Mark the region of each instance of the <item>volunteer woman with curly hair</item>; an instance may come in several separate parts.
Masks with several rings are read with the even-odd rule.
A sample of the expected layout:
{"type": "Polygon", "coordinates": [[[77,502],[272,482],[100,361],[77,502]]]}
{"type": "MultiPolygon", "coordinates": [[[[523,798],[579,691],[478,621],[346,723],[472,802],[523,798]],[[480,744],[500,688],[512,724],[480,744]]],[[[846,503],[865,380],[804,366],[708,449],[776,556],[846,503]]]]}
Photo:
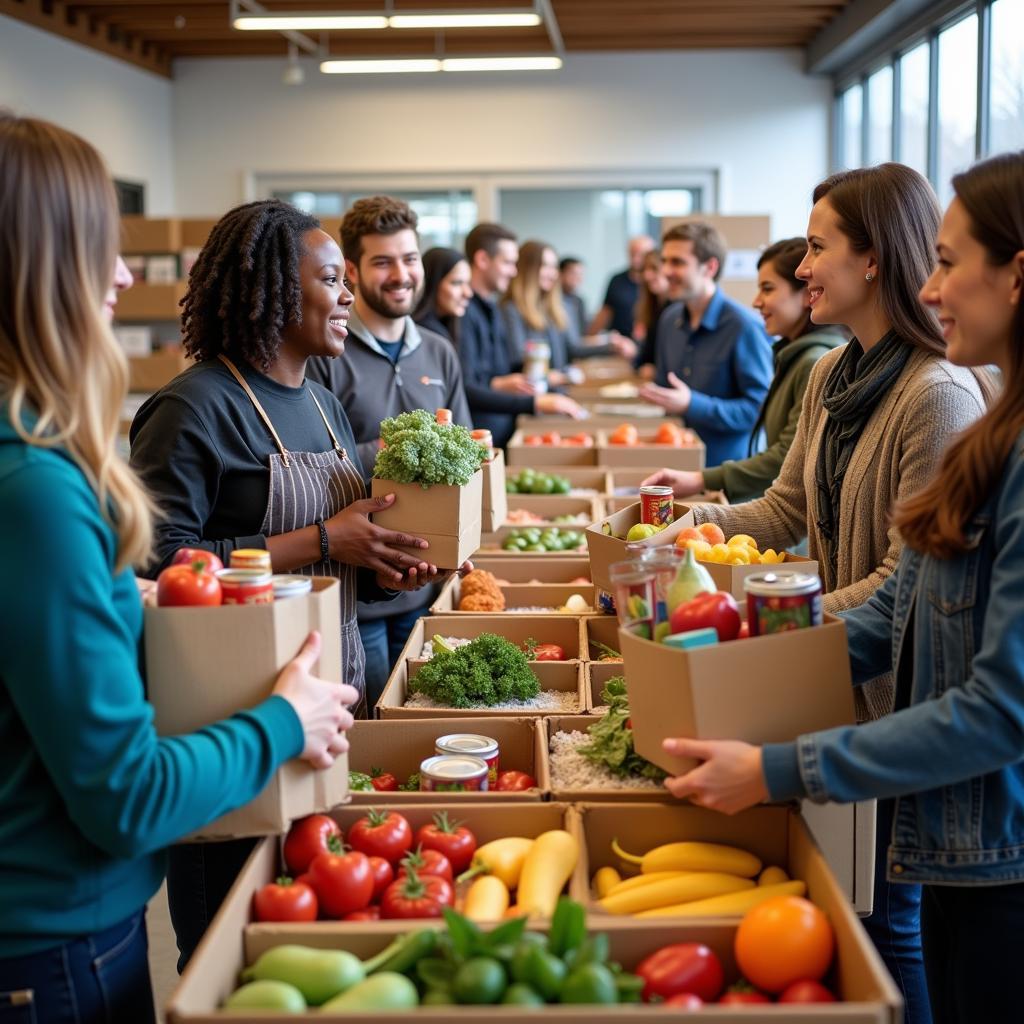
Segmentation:
{"type": "Polygon", "coordinates": [[[953,178],[954,195],[938,236],[938,266],[921,290],[921,299],[939,316],[951,361],[961,366],[999,366],[1005,383],[999,400],[949,447],[936,474],[918,492],[898,502],[892,522],[906,543],[898,566],[865,605],[844,614],[855,682],[861,683],[889,670],[896,672],[895,712],[871,723],[802,736],[795,742],[757,747],[730,741],[667,740],[667,750],[705,762],[689,773],[666,783],[676,795],[731,814],[767,798],[846,802],[875,797],[896,798],[895,823],[888,837],[886,868],[894,882],[923,883],[921,922],[928,990],[935,1024],[1009,1024],[1020,1020],[1020,948],[1024,925],[1024,402],[1024,151],[992,158],[953,178]]]}
{"type": "MultiPolygon", "coordinates": [[[[891,509],[927,485],[949,441],[983,415],[987,378],[945,360],[946,341],[934,312],[920,303],[918,293],[930,274],[941,212],[929,183],[907,166],[890,163],[836,174],[816,186],[808,228],[808,252],[796,275],[808,283],[812,322],[846,325],[854,336],[850,343],[823,356],[811,371],[796,434],[778,477],[762,498],[734,506],[696,505],[696,521],[717,523],[727,534],[748,533],[764,547],[787,550],[807,536],[810,556],[818,561],[827,612],[860,606],[893,573],[904,543],[890,519],[891,509]]],[[[881,801],[877,811],[875,908],[865,924],[905,997],[907,1024],[927,1024],[929,1016],[919,942],[919,888],[887,884],[884,871],[885,845],[892,826],[892,802],[881,801]]],[[[857,689],[857,720],[877,719],[892,710],[892,677],[887,675],[857,689]]]]}
{"type": "Polygon", "coordinates": [[[128,377],[125,359],[109,327],[118,292],[132,281],[117,253],[119,223],[113,185],[99,155],[85,141],[47,122],[0,116],[0,561],[12,582],[0,596],[0,1019],[56,1024],[154,1021],[143,911],[165,874],[164,847],[255,797],[283,761],[300,755],[323,767],[348,746],[343,733],[353,721],[343,705],[358,699],[353,687],[322,682],[309,674],[320,648],[315,633],[278,679],[273,696],[257,706],[191,735],[158,739],[137,664],[143,612],[132,566],[149,558],[153,507],[131,470],[116,455],[115,438],[128,377]]]}

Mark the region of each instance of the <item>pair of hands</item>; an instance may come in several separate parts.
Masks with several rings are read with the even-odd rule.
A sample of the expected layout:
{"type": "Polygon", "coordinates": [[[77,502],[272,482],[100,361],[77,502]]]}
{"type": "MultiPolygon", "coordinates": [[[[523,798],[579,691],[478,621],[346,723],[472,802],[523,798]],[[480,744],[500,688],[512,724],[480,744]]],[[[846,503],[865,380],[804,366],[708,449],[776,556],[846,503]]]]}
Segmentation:
{"type": "Polygon", "coordinates": [[[680,498],[699,493],[705,490],[705,483],[703,473],[696,471],[679,471],[667,469],[662,469],[644,479],[641,483],[641,487],[658,485],[671,487],[675,497],[680,498]]]}
{"type": "Polygon", "coordinates": [[[665,387],[651,382],[642,385],[639,392],[641,398],[664,409],[670,413],[682,415],[688,411],[692,400],[692,390],[674,373],[670,372],[668,376],[669,386],[665,387]]]}
{"type": "Polygon", "coordinates": [[[519,372],[492,378],[489,384],[494,390],[501,392],[534,396],[534,414],[564,415],[576,420],[585,418],[587,414],[575,401],[564,395],[556,393],[538,393],[536,385],[519,372]]]}
{"type": "Polygon", "coordinates": [[[668,778],[664,784],[674,796],[680,799],[688,798],[697,805],[731,815],[767,800],[769,795],[764,778],[761,748],[739,741],[703,741],[692,739],[670,738],[663,741],[663,749],[673,755],[696,759],[703,762],[683,775],[668,778]]]}

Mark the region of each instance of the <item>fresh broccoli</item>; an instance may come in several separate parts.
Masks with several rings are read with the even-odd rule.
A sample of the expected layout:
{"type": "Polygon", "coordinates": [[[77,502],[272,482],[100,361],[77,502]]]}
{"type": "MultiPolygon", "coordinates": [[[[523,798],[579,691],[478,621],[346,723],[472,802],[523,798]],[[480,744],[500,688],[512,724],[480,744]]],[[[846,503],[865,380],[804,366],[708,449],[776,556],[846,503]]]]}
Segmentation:
{"type": "Polygon", "coordinates": [[[409,682],[410,693],[422,693],[438,705],[455,708],[467,708],[475,706],[489,706],[514,700],[525,701],[534,697],[541,691],[538,679],[530,669],[526,654],[513,643],[492,633],[484,633],[467,644],[446,653],[435,641],[435,655],[409,682]]]}
{"type": "Polygon", "coordinates": [[[580,753],[620,777],[640,777],[660,781],[668,774],[635,752],[632,731],[628,724],[630,715],[625,684],[623,676],[615,676],[608,680],[601,694],[603,700],[608,706],[608,712],[588,727],[591,742],[578,748],[580,753]]]}
{"type": "Polygon", "coordinates": [[[474,440],[467,428],[457,425],[441,426],[428,411],[420,409],[383,420],[379,434],[384,445],[377,454],[373,474],[377,478],[402,483],[419,483],[425,488],[438,484],[461,486],[466,485],[486,457],[486,450],[474,440]]]}

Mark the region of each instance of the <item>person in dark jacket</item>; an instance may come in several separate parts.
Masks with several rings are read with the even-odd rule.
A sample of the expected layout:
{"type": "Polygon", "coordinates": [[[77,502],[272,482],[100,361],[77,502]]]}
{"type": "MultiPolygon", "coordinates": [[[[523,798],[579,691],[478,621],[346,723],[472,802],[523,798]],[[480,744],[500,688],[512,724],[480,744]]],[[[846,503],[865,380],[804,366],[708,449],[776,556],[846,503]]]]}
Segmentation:
{"type": "Polygon", "coordinates": [[[422,255],[423,283],[420,299],[413,313],[413,319],[418,325],[446,338],[450,342],[457,343],[459,322],[465,314],[473,293],[470,281],[470,268],[463,253],[458,250],[435,246],[422,255]]]}
{"type": "Polygon", "coordinates": [[[559,283],[562,291],[563,303],[577,336],[584,337],[589,325],[584,298],[580,293],[584,278],[585,269],[582,260],[574,256],[565,256],[559,260],[559,283]]]}
{"type": "Polygon", "coordinates": [[[603,303],[591,322],[588,333],[597,334],[607,330],[613,330],[626,337],[630,336],[634,324],[633,315],[638,296],[638,291],[644,258],[655,246],[652,238],[645,235],[631,238],[628,243],[629,266],[611,277],[608,283],[603,303]]]}

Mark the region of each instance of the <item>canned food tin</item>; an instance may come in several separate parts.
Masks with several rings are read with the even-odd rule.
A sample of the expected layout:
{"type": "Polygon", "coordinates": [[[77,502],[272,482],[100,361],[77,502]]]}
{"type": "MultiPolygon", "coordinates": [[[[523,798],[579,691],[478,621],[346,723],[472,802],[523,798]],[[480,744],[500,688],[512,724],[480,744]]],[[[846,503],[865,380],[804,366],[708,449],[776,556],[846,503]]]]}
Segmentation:
{"type": "Polygon", "coordinates": [[[789,572],[769,572],[749,576],[743,581],[747,600],[749,631],[751,636],[772,634],[821,625],[823,620],[821,579],[812,574],[789,572]]]}
{"type": "Polygon", "coordinates": [[[273,596],[275,600],[304,595],[312,591],[312,578],[299,575],[285,575],[279,574],[272,577],[273,596]]]}
{"type": "Polygon", "coordinates": [[[275,600],[271,574],[257,569],[243,569],[229,568],[217,571],[216,575],[222,586],[222,604],[227,605],[235,604],[240,605],[270,604],[275,600]]]}
{"type": "Polygon", "coordinates": [[[429,792],[479,792],[488,790],[488,765],[482,758],[467,754],[455,755],[444,754],[428,758],[420,765],[420,791],[429,792]]]}
{"type": "Polygon", "coordinates": [[[640,522],[661,527],[667,526],[674,521],[674,495],[671,486],[650,485],[639,488],[641,509],[640,522]]]}
{"type": "Polygon", "coordinates": [[[251,549],[236,549],[230,553],[229,567],[233,569],[247,569],[260,570],[267,573],[272,572],[271,554],[267,549],[251,549]]]}
{"type": "Polygon", "coordinates": [[[497,741],[490,737],[477,734],[448,734],[435,740],[435,751],[437,755],[456,755],[469,754],[480,758],[487,764],[489,785],[493,785],[496,781],[499,768],[500,749],[497,741]]]}

